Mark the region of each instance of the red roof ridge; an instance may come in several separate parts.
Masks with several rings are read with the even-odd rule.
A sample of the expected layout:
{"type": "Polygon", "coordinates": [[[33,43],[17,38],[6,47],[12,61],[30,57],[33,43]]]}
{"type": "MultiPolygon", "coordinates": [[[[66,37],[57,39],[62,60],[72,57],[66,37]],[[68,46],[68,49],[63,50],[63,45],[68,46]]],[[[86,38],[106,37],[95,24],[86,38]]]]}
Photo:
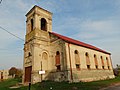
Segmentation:
{"type": "Polygon", "coordinates": [[[91,49],[99,51],[110,55],[111,53],[105,51],[101,49],[96,47],[89,44],[87,44],[83,42],[70,38],[56,33],[54,32],[49,32],[52,34],[65,41],[69,43],[70,43],[81,46],[91,49]]]}

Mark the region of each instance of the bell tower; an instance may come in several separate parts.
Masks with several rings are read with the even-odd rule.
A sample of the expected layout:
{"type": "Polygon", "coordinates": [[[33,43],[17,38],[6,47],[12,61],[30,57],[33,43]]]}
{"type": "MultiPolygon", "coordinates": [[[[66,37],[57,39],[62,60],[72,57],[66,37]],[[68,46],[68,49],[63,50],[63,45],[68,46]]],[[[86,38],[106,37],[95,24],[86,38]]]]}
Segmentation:
{"type": "Polygon", "coordinates": [[[39,72],[42,68],[42,64],[44,64],[45,68],[42,69],[48,69],[47,58],[48,60],[49,46],[50,39],[49,32],[53,31],[52,30],[52,13],[39,7],[40,6],[34,6],[26,15],[27,20],[26,21],[26,33],[25,37],[24,52],[24,56],[23,73],[23,82],[26,83],[30,82],[32,83],[41,81],[39,79],[38,71],[39,72]],[[42,57],[45,56],[46,60],[43,61],[42,57]]]}
{"type": "Polygon", "coordinates": [[[27,26],[26,30],[27,28],[26,34],[30,33],[31,31],[37,29],[42,30],[47,32],[51,32],[52,30],[52,13],[37,6],[34,6],[26,15],[27,18],[26,23],[26,28],[27,26]]]}

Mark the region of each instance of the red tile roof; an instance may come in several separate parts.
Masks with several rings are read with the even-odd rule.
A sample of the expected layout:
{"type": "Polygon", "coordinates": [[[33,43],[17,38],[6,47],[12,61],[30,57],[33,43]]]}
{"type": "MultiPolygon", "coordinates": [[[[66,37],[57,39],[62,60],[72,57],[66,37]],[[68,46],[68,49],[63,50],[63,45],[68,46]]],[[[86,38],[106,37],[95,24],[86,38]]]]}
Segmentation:
{"type": "Polygon", "coordinates": [[[105,51],[96,47],[89,44],[87,44],[83,42],[76,40],[73,39],[59,34],[53,32],[49,32],[52,34],[65,41],[69,43],[77,45],[91,49],[105,53],[110,55],[111,53],[105,51]]]}

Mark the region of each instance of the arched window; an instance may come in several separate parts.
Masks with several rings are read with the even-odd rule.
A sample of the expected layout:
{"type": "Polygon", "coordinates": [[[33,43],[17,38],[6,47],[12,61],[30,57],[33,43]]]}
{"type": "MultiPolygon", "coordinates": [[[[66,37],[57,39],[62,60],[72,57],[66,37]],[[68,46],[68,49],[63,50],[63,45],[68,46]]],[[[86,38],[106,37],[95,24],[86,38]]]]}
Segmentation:
{"type": "Polygon", "coordinates": [[[94,60],[96,69],[98,69],[98,64],[97,57],[94,53],[94,60]]]}
{"type": "Polygon", "coordinates": [[[29,51],[28,56],[32,56],[30,52],[29,51]]]}
{"type": "Polygon", "coordinates": [[[41,65],[40,63],[41,67],[41,70],[48,70],[48,57],[49,59],[48,54],[47,52],[43,52],[42,55],[41,65]]]}
{"type": "Polygon", "coordinates": [[[80,59],[79,54],[77,50],[74,51],[75,59],[75,64],[77,69],[80,69],[80,59]]]}
{"type": "Polygon", "coordinates": [[[46,52],[43,52],[42,57],[43,60],[48,60],[48,56],[46,52]]]}
{"type": "Polygon", "coordinates": [[[110,69],[110,67],[108,57],[106,57],[106,60],[108,69],[110,69]]]}
{"type": "Polygon", "coordinates": [[[57,69],[57,71],[60,71],[61,70],[60,63],[60,55],[59,51],[56,52],[55,61],[57,69]]]}
{"type": "Polygon", "coordinates": [[[47,31],[47,23],[45,19],[43,17],[41,20],[41,30],[47,31]]]}
{"type": "Polygon", "coordinates": [[[102,67],[104,70],[104,61],[102,55],[101,58],[102,67]]]}
{"type": "Polygon", "coordinates": [[[33,29],[33,24],[34,26],[33,22],[34,23],[32,18],[31,21],[31,32],[33,29]]]}
{"type": "Polygon", "coordinates": [[[86,57],[86,64],[88,69],[90,69],[90,62],[89,55],[86,51],[85,55],[86,57]]]}

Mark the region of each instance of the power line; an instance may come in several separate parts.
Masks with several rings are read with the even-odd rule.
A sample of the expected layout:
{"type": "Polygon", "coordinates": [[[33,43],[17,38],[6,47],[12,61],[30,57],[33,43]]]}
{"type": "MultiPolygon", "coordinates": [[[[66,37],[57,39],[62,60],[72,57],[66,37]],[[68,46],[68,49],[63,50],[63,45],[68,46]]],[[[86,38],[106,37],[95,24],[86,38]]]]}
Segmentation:
{"type": "Polygon", "coordinates": [[[0,28],[8,33],[13,36],[23,41],[25,40],[21,38],[14,34],[10,32],[4,28],[0,26],[0,28]]]}

